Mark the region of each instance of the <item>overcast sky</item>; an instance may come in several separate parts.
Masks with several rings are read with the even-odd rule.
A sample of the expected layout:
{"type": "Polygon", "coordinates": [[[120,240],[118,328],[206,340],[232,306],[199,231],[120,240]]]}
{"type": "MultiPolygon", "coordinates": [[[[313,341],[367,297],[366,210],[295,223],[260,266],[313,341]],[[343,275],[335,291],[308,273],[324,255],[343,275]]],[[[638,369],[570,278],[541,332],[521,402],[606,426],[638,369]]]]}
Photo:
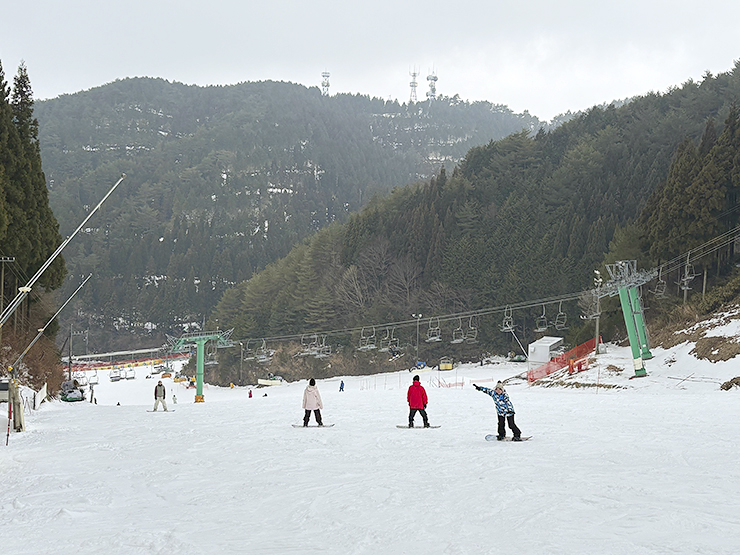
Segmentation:
{"type": "Polygon", "coordinates": [[[37,100],[96,87],[124,77],[151,76],[191,84],[231,84],[244,81],[280,80],[320,87],[322,71],[330,71],[330,94],[349,92],[408,102],[412,69],[419,72],[418,100],[426,98],[428,74],[436,72],[438,94],[503,104],[547,120],[558,114],[653,91],[662,92],[689,79],[700,80],[707,70],[714,74],[730,70],[740,57],[740,1],[628,0],[614,3],[597,0],[459,0],[455,1],[377,0],[370,2],[339,0],[129,0],[121,3],[96,0],[5,0],[0,11],[0,59],[9,82],[24,59],[37,100]]]}

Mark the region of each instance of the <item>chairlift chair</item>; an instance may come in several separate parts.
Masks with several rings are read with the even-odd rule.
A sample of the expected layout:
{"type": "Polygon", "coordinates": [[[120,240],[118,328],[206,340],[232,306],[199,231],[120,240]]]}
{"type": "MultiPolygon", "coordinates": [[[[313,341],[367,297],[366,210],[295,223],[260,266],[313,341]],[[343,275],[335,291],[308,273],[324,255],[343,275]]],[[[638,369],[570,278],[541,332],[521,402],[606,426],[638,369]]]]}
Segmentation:
{"type": "Polygon", "coordinates": [[[696,276],[695,270],[693,265],[687,262],[685,266],[684,273],[680,278],[678,284],[682,290],[691,290],[690,284],[696,276]]]}
{"type": "Polygon", "coordinates": [[[361,331],[361,335],[358,350],[363,351],[368,351],[376,349],[376,339],[375,328],[373,325],[371,333],[367,328],[363,327],[361,331]]]}
{"type": "Polygon", "coordinates": [[[393,332],[392,332],[391,328],[386,328],[385,335],[384,337],[380,339],[380,343],[379,352],[388,352],[391,340],[393,336],[393,332]]]}
{"type": "Polygon", "coordinates": [[[441,332],[439,318],[430,318],[429,323],[429,328],[427,332],[427,338],[425,341],[428,343],[441,342],[441,332]]]}
{"type": "Polygon", "coordinates": [[[666,292],[667,286],[666,282],[662,277],[662,268],[660,268],[656,284],[654,289],[649,291],[658,298],[664,298],[666,292]]]}
{"type": "Polygon", "coordinates": [[[546,314],[546,308],[543,303],[543,309],[542,314],[536,321],[536,326],[534,331],[539,333],[547,331],[549,325],[546,314]]]}
{"type": "Polygon", "coordinates": [[[567,324],[567,314],[562,311],[562,300],[559,304],[559,311],[556,317],[554,324],[555,329],[560,330],[567,329],[566,322],[567,324]]]}
{"type": "Polygon", "coordinates": [[[474,318],[472,315],[469,320],[469,325],[468,329],[466,333],[465,340],[466,343],[471,344],[477,343],[478,328],[474,324],[474,318]]]}
{"type": "Polygon", "coordinates": [[[462,317],[459,320],[459,326],[453,330],[451,344],[459,344],[464,342],[466,338],[465,332],[462,326],[462,317]]]}
{"type": "Polygon", "coordinates": [[[257,357],[256,356],[253,349],[250,349],[249,344],[251,340],[247,340],[247,343],[245,349],[244,347],[243,356],[243,361],[249,361],[253,360],[257,357]]]}
{"type": "Polygon", "coordinates": [[[217,357],[216,359],[217,351],[217,346],[215,342],[208,342],[205,347],[206,355],[206,359],[203,363],[207,366],[212,366],[218,364],[217,357]]]}
{"type": "Polygon", "coordinates": [[[265,339],[263,339],[262,344],[257,353],[257,357],[256,358],[258,363],[263,364],[271,362],[274,351],[267,348],[265,339]]]}
{"type": "Polygon", "coordinates": [[[324,358],[328,357],[331,353],[331,346],[326,346],[326,341],[327,335],[321,335],[321,338],[317,345],[315,355],[314,353],[314,358],[324,358]]]}
{"type": "Polygon", "coordinates": [[[514,332],[513,310],[509,306],[505,307],[504,316],[500,330],[503,332],[514,332]]]}

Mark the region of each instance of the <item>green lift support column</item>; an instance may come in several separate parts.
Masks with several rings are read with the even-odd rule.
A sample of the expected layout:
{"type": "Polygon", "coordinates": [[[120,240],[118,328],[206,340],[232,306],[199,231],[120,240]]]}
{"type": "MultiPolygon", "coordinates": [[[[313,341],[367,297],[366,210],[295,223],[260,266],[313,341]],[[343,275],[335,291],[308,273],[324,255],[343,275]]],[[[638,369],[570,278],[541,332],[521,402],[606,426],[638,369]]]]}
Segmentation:
{"type": "Polygon", "coordinates": [[[204,402],[203,388],[204,376],[205,345],[209,339],[207,338],[200,338],[195,341],[196,347],[196,388],[195,403],[204,402]]]}
{"type": "Polygon", "coordinates": [[[647,375],[643,362],[638,336],[635,323],[635,318],[630,300],[628,289],[625,287],[620,287],[618,292],[626,326],[631,349],[635,373],[635,377],[643,377],[647,375]]]}
{"type": "Polygon", "coordinates": [[[637,287],[630,287],[628,291],[634,316],[638,338],[640,343],[641,357],[644,360],[648,360],[654,358],[650,350],[643,314],[637,287]]]}
{"type": "Polygon", "coordinates": [[[195,403],[205,402],[203,392],[205,357],[205,344],[212,340],[216,342],[217,348],[232,347],[234,344],[230,338],[234,328],[224,332],[220,331],[210,332],[197,332],[184,334],[179,338],[168,336],[168,340],[172,346],[170,350],[174,353],[184,351],[187,346],[196,345],[196,388],[195,403]]]}

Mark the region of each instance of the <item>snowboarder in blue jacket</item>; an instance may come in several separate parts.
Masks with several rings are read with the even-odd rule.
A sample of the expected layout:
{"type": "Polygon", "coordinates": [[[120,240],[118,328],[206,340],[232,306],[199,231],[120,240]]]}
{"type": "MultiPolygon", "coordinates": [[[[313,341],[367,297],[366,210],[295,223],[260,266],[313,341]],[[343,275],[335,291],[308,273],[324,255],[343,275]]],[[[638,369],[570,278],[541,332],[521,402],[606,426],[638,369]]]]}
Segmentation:
{"type": "Polygon", "coordinates": [[[508,422],[509,427],[513,433],[513,441],[521,441],[521,431],[516,425],[514,419],[515,412],[512,404],[503,386],[503,382],[498,381],[494,389],[483,387],[473,384],[476,389],[490,395],[493,399],[496,407],[498,418],[498,428],[497,439],[500,441],[504,439],[506,434],[505,427],[505,423],[508,422]]]}

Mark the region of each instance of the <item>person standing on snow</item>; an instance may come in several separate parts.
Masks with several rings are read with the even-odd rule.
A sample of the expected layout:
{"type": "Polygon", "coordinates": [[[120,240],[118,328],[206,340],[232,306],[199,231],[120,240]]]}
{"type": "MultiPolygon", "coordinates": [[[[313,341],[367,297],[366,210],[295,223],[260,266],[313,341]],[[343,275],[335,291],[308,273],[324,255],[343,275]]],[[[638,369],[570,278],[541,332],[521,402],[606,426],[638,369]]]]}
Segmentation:
{"type": "Polygon", "coordinates": [[[344,391],[344,384],[343,379],[340,383],[339,391],[342,392],[344,391]]]}
{"type": "Polygon", "coordinates": [[[407,400],[410,408],[408,428],[413,428],[415,415],[417,411],[421,414],[423,421],[424,427],[429,427],[428,417],[425,409],[428,402],[428,398],[425,390],[420,382],[419,376],[415,375],[411,386],[409,387],[407,395],[407,400]]]}
{"type": "Polygon", "coordinates": [[[490,395],[493,399],[496,407],[498,418],[498,428],[497,439],[500,441],[504,439],[506,434],[505,423],[508,422],[509,427],[513,433],[513,441],[521,441],[521,431],[516,425],[514,419],[515,412],[512,404],[507,394],[504,389],[502,381],[498,381],[494,389],[483,387],[473,384],[476,389],[490,395]]]}
{"type": "Polygon", "coordinates": [[[311,413],[313,410],[318,426],[323,426],[322,419],[320,411],[323,407],[322,401],[316,384],[315,379],[311,378],[308,385],[304,391],[302,406],[305,412],[303,422],[304,427],[308,426],[311,413]]]}
{"type": "Polygon", "coordinates": [[[164,411],[168,411],[165,399],[166,394],[166,390],[161,379],[155,387],[154,392],[155,402],[154,406],[153,411],[157,411],[160,402],[164,407],[164,411]]]}

